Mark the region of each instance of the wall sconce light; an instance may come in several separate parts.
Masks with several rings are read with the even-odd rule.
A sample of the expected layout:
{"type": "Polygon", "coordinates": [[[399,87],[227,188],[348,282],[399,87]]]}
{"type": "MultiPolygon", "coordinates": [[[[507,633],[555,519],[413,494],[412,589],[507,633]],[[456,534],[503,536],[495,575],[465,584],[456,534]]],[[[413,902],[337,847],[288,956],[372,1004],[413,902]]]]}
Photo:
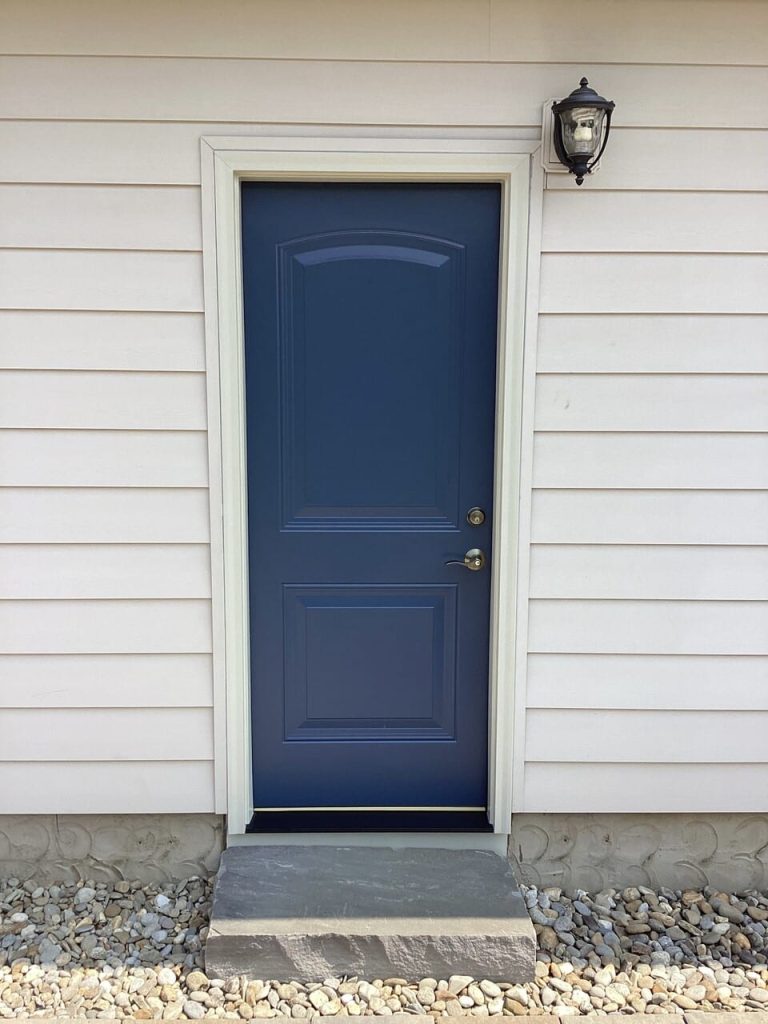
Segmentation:
{"type": "Polygon", "coordinates": [[[588,85],[588,79],[583,77],[578,88],[565,98],[552,104],[554,149],[559,160],[576,178],[576,184],[580,186],[600,158],[606,146],[610,129],[611,118],[615,103],[604,98],[588,85]]]}

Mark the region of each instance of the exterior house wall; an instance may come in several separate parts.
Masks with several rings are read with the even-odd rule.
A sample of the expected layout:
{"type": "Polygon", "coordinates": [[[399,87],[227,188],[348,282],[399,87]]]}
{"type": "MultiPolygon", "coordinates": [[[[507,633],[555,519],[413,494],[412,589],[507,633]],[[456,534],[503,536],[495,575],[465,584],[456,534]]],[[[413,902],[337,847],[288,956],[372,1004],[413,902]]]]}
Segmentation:
{"type": "Polygon", "coordinates": [[[5,0],[0,15],[3,50],[0,95],[0,704],[0,812],[10,814],[178,813],[223,811],[215,773],[200,202],[200,135],[313,134],[317,131],[537,138],[546,98],[567,94],[584,73],[617,105],[616,124],[600,172],[579,190],[564,174],[547,176],[544,204],[534,436],[524,440],[534,488],[524,499],[531,539],[528,678],[519,678],[514,810],[521,812],[751,812],[765,809],[768,711],[768,329],[768,121],[768,6],[761,0],[643,0],[630,4],[585,0],[577,12],[564,0],[415,0],[185,4],[102,5],[5,0]]]}

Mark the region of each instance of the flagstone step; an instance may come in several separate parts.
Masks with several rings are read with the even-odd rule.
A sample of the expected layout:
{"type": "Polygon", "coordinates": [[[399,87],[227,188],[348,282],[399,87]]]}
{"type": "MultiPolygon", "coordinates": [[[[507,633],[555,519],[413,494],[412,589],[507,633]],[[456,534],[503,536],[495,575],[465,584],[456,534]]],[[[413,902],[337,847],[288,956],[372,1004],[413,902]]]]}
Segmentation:
{"type": "Polygon", "coordinates": [[[509,861],[486,850],[254,845],[229,848],[224,852],[216,883],[205,957],[207,974],[224,978],[239,974],[266,979],[313,981],[344,975],[368,979],[398,977],[415,980],[431,976],[438,979],[458,974],[516,982],[533,981],[537,939],[509,861]]]}

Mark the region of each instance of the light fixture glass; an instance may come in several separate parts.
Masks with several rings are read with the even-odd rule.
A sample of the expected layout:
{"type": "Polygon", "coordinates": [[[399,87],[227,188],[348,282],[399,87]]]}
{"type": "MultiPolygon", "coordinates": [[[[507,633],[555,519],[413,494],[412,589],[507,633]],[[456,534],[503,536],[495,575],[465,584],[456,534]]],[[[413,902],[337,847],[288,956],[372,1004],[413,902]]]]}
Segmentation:
{"type": "Polygon", "coordinates": [[[568,109],[561,116],[564,149],[568,155],[593,157],[596,153],[602,140],[602,135],[606,111],[588,107],[568,109]]]}
{"type": "Polygon", "coordinates": [[[577,184],[581,185],[586,175],[590,173],[602,154],[609,134],[611,117],[615,104],[607,100],[589,87],[587,78],[582,78],[579,87],[566,98],[553,104],[554,122],[553,128],[555,149],[559,160],[575,175],[577,184]]]}

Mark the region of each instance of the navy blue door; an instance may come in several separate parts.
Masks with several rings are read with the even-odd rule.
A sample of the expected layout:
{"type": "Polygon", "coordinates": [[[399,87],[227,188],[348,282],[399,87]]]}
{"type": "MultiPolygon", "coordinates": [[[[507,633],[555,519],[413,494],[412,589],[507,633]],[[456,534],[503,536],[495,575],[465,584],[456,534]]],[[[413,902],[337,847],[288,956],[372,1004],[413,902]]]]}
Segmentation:
{"type": "Polygon", "coordinates": [[[253,787],[255,808],[486,808],[487,791],[488,665],[500,187],[492,184],[251,183],[242,184],[252,689],[253,787]],[[480,547],[489,561],[480,572],[444,562],[480,547]],[[473,506],[485,510],[485,523],[473,526],[466,518],[473,506]]]}

